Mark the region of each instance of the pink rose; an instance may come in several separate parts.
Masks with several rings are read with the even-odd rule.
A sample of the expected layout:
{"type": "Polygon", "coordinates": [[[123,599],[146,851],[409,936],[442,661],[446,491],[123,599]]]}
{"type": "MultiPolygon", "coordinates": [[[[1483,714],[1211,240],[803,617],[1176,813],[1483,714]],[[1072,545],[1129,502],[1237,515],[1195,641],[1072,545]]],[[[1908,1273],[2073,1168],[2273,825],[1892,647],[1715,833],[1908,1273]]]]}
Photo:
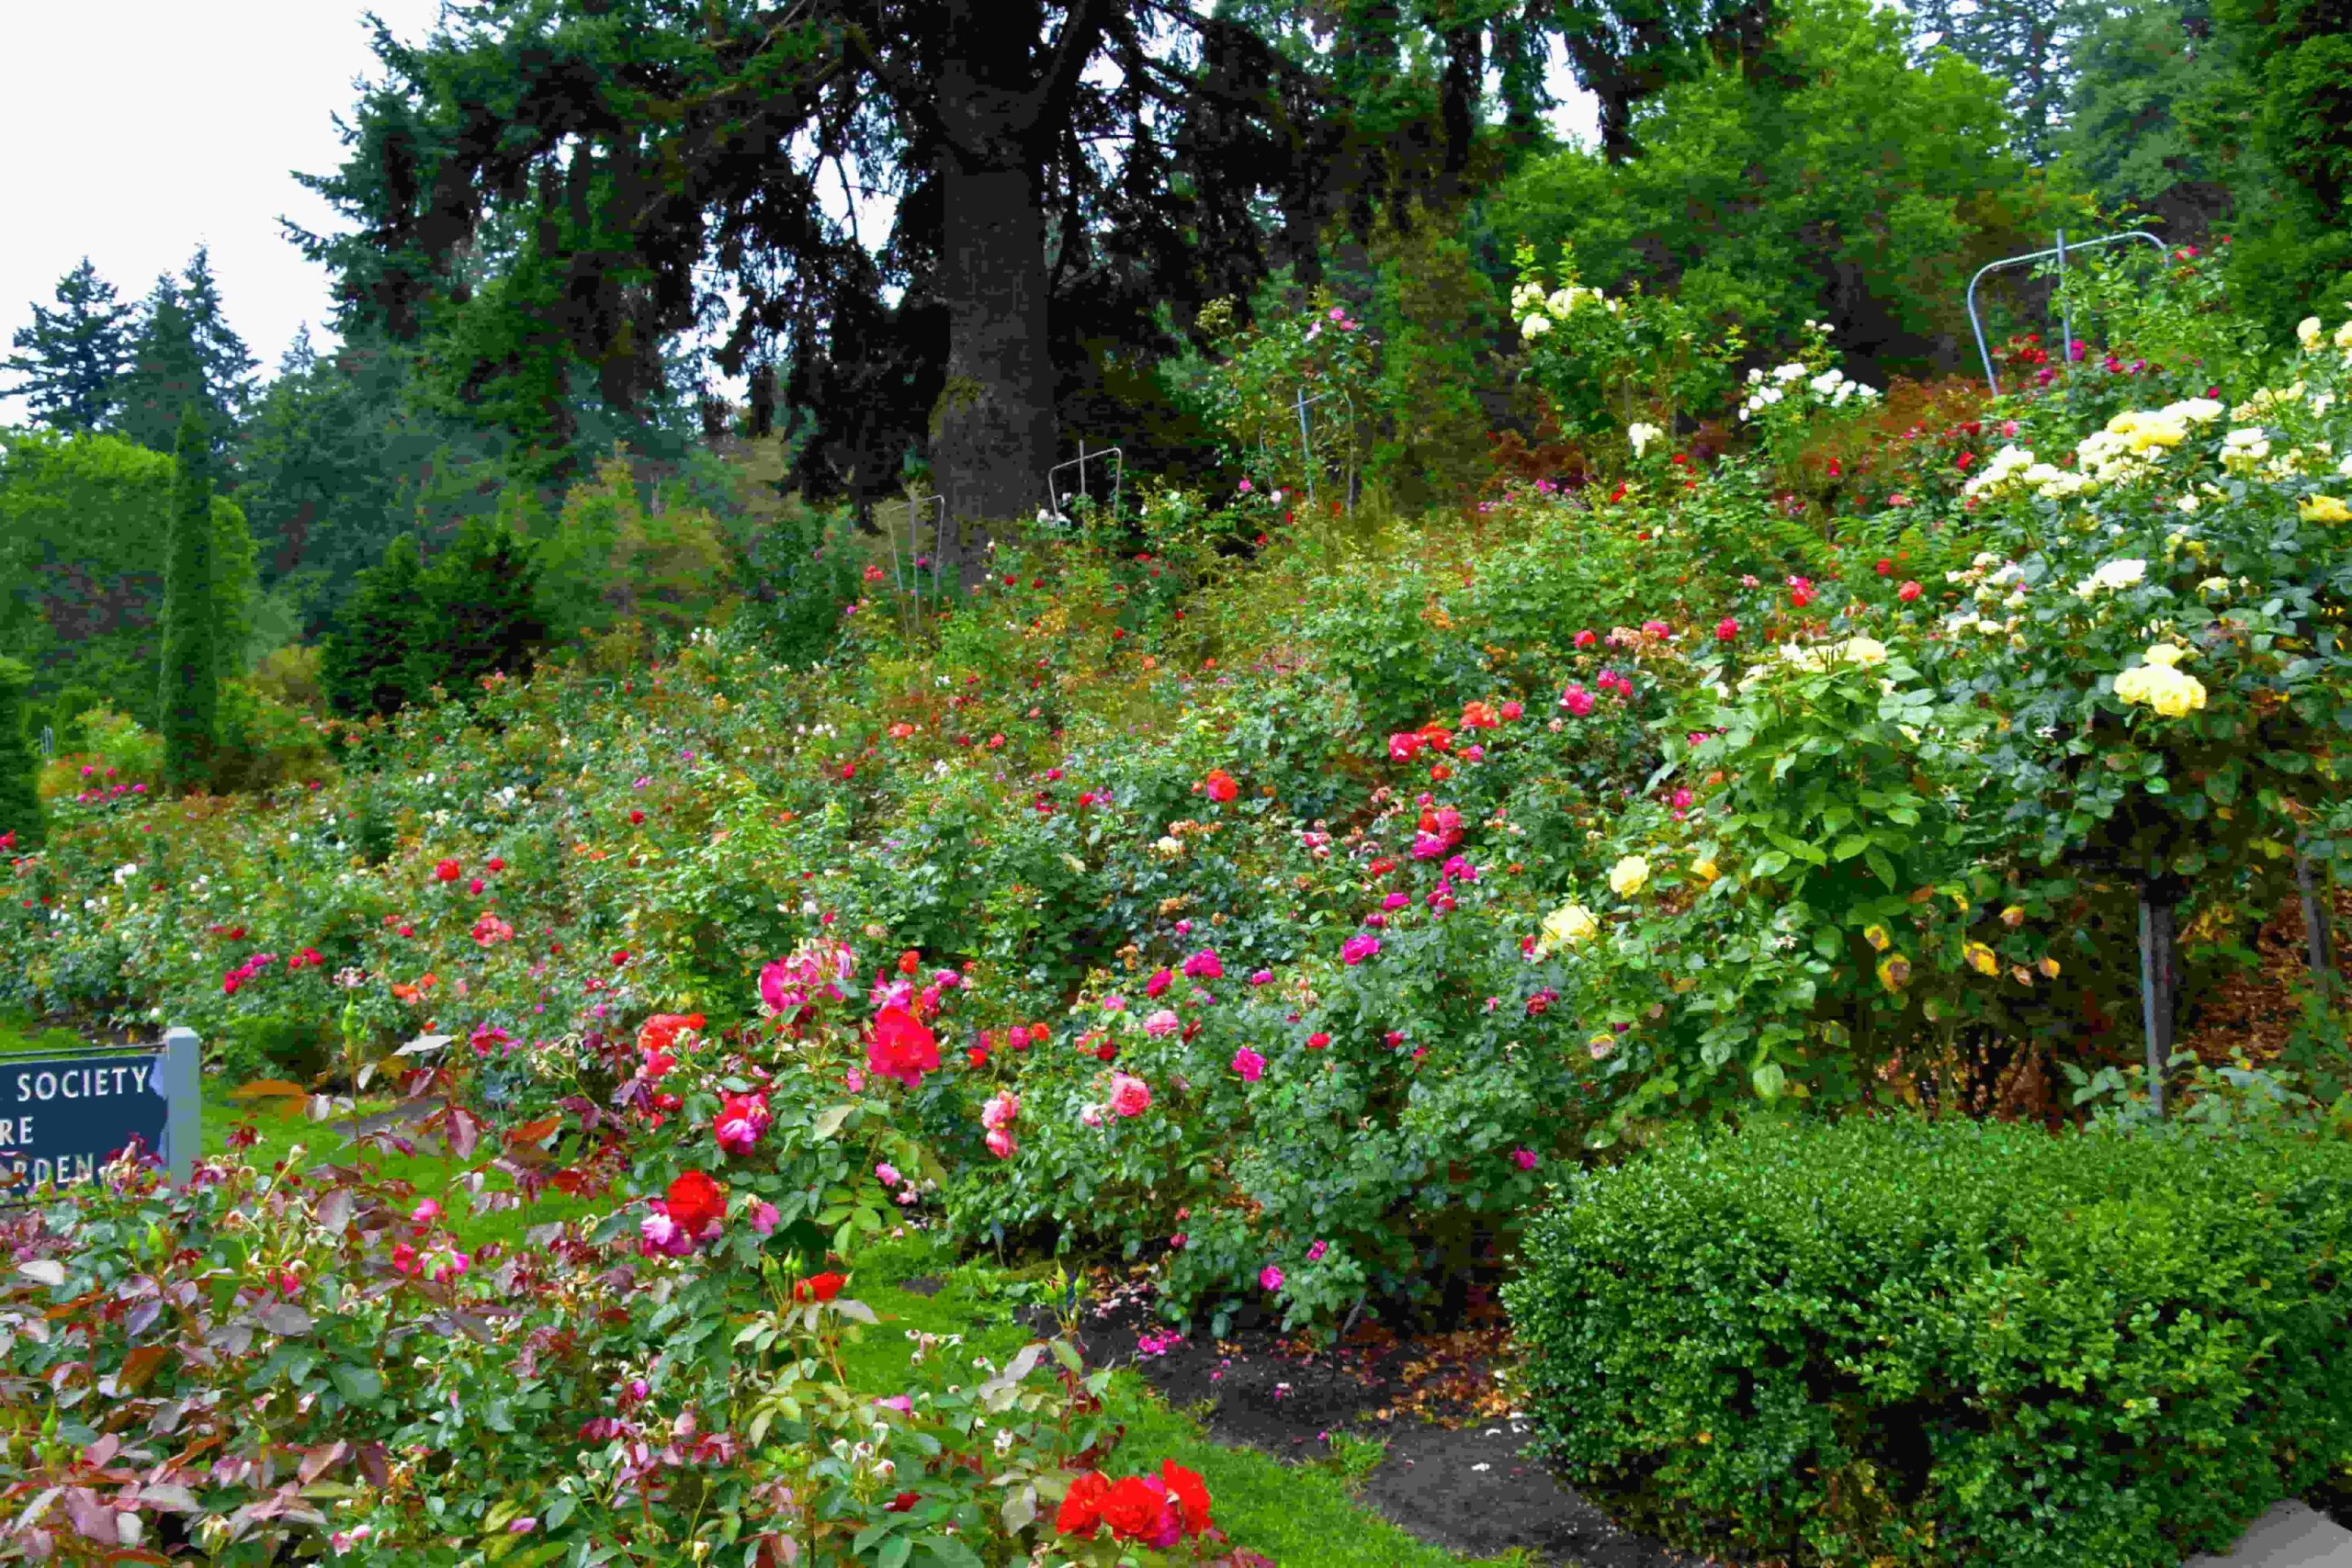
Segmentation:
{"type": "Polygon", "coordinates": [[[1108,1107],[1114,1113],[1124,1118],[1133,1118],[1148,1109],[1152,1102],[1151,1092],[1142,1078],[1125,1073],[1114,1073],[1108,1107]]]}
{"type": "Polygon", "coordinates": [[[1269,1292],[1279,1292],[1284,1284],[1284,1274],[1277,1265],[1270,1264],[1262,1268],[1259,1276],[1259,1282],[1263,1289],[1269,1292]]]}
{"type": "Polygon", "coordinates": [[[1148,1034],[1154,1037],[1162,1037],[1174,1032],[1181,1027],[1181,1020],[1173,1010],[1163,1009],[1155,1011],[1144,1020],[1143,1026],[1148,1034]]]}
{"type": "Polygon", "coordinates": [[[1231,1067],[1245,1082],[1255,1083],[1261,1077],[1265,1065],[1265,1057],[1246,1045],[1237,1050],[1232,1059],[1231,1067]]]}

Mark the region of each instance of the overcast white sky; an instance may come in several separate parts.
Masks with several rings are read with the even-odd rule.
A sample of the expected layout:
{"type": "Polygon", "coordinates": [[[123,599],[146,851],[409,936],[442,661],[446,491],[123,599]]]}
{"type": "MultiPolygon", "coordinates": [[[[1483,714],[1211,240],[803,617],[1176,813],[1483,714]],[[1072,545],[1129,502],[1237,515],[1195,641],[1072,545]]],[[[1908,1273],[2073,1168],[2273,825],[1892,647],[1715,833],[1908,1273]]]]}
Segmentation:
{"type": "MultiPolygon", "coordinates": [[[[86,254],[124,301],[143,298],[161,271],[178,272],[199,244],[208,244],[229,320],[269,375],[304,321],[322,348],[334,340],[322,325],[331,306],[326,276],[282,236],[281,215],[313,231],[334,228],[326,205],[292,181],[289,171],[330,173],[343,158],[332,117],[356,104],[355,79],[377,71],[362,14],[372,9],[404,40],[423,36],[438,15],[438,0],[89,0],[66,5],[0,0],[0,359],[35,302],[51,306],[57,281],[86,254]]],[[[1579,94],[1557,117],[1563,130],[1592,135],[1592,101],[1579,94]]],[[[0,398],[0,423],[24,417],[20,400],[0,398]]],[[[1573,91],[1562,73],[1555,73],[1555,92],[1573,91]]]]}

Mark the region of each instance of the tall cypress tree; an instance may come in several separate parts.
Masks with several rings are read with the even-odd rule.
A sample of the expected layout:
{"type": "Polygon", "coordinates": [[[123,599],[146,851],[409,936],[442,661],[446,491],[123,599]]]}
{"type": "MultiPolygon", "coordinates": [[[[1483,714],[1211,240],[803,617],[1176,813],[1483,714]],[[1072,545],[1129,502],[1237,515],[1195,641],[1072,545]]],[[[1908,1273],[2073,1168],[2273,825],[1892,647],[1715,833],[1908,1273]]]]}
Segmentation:
{"type": "Polygon", "coordinates": [[[14,353],[1,367],[21,378],[8,392],[24,398],[35,421],[69,434],[86,434],[104,427],[121,399],[121,380],[132,359],[132,305],[117,303],[115,288],[99,277],[87,256],[58,283],[54,296],[62,309],[52,311],[34,303],[32,324],[13,333],[14,353]]]}
{"type": "Polygon", "coordinates": [[[201,784],[209,773],[216,734],[220,676],[215,613],[211,448],[204,418],[193,402],[183,411],[175,448],[175,468],[167,546],[158,728],[164,743],[164,784],[175,794],[201,784]]]}
{"type": "Polygon", "coordinates": [[[22,662],[11,658],[0,658],[0,837],[9,850],[23,853],[40,848],[45,839],[45,820],[36,784],[38,764],[26,734],[25,697],[32,681],[32,671],[22,662]]]}

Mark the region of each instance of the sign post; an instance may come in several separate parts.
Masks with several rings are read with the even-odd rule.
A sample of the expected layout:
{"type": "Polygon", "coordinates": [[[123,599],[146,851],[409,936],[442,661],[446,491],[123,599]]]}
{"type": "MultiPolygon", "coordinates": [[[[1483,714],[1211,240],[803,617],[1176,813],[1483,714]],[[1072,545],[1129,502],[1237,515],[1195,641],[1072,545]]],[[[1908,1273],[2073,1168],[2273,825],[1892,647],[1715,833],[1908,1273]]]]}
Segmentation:
{"type": "Polygon", "coordinates": [[[162,1157],[174,1182],[185,1182],[191,1175],[201,1135],[200,1041],[191,1029],[173,1028],[161,1046],[93,1049],[84,1053],[0,1058],[0,1194],[18,1199],[42,1188],[62,1188],[94,1181],[104,1166],[133,1144],[162,1157]]]}

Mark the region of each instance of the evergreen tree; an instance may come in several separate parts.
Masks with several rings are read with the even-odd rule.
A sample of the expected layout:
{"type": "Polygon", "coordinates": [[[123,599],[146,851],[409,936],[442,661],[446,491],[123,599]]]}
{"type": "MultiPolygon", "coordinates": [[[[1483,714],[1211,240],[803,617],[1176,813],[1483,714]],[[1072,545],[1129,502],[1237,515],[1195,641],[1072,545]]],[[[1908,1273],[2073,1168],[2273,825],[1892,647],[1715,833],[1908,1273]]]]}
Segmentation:
{"type": "Polygon", "coordinates": [[[45,818],[37,787],[38,762],[27,735],[26,695],[32,682],[32,671],[15,658],[0,658],[0,840],[7,850],[21,853],[40,849],[45,840],[45,818]]]}
{"type": "Polygon", "coordinates": [[[2099,13],[2087,0],[1913,0],[1912,10],[1918,41],[1928,52],[1948,51],[1973,63],[2004,88],[2015,119],[2018,151],[2035,164],[2046,163],[2057,151],[2074,86],[2074,58],[2077,39],[2099,13]]]}
{"type": "Polygon", "coordinates": [[[32,324],[13,333],[14,354],[0,367],[22,378],[7,391],[25,398],[35,421],[70,434],[86,434],[104,427],[120,400],[120,382],[132,359],[131,323],[136,308],[117,302],[115,288],[99,277],[87,256],[58,283],[54,296],[62,309],[52,311],[34,303],[32,324]]]}
{"type": "Polygon", "coordinates": [[[419,580],[419,617],[408,671],[410,700],[423,701],[434,685],[454,694],[487,675],[499,671],[517,678],[528,673],[534,651],[548,637],[548,624],[539,604],[537,551],[499,521],[472,520],[419,580]]]}
{"type": "Polygon", "coordinates": [[[204,419],[192,402],[183,412],[175,454],[176,471],[173,491],[166,563],[158,729],[164,744],[164,784],[175,794],[201,784],[209,776],[216,734],[220,671],[214,598],[214,532],[211,453],[204,419]]]}
{"type": "Polygon", "coordinates": [[[334,710],[349,717],[393,714],[411,697],[411,678],[422,662],[417,650],[425,634],[422,558],[413,535],[402,534],[393,539],[379,564],[360,573],[322,649],[320,678],[322,689],[334,710]]]}
{"type": "Polygon", "coordinates": [[[157,451],[174,450],[181,412],[192,402],[199,409],[215,463],[215,479],[227,479],[227,464],[249,393],[254,359],[224,319],[207,250],[199,248],[178,280],[163,274],[144,302],[133,347],[133,365],[125,379],[119,428],[132,439],[157,451]]]}
{"type": "Polygon", "coordinates": [[[252,393],[252,376],[258,363],[224,317],[217,282],[210,267],[209,247],[199,246],[182,275],[181,299],[188,317],[191,344],[209,400],[234,423],[243,420],[252,393]]]}
{"type": "Polygon", "coordinates": [[[126,436],[153,451],[175,453],[183,414],[197,407],[209,448],[224,436],[223,421],[209,407],[191,322],[176,285],[167,274],[160,277],[141,306],[130,367],[123,381],[122,407],[117,424],[126,436]]]}

